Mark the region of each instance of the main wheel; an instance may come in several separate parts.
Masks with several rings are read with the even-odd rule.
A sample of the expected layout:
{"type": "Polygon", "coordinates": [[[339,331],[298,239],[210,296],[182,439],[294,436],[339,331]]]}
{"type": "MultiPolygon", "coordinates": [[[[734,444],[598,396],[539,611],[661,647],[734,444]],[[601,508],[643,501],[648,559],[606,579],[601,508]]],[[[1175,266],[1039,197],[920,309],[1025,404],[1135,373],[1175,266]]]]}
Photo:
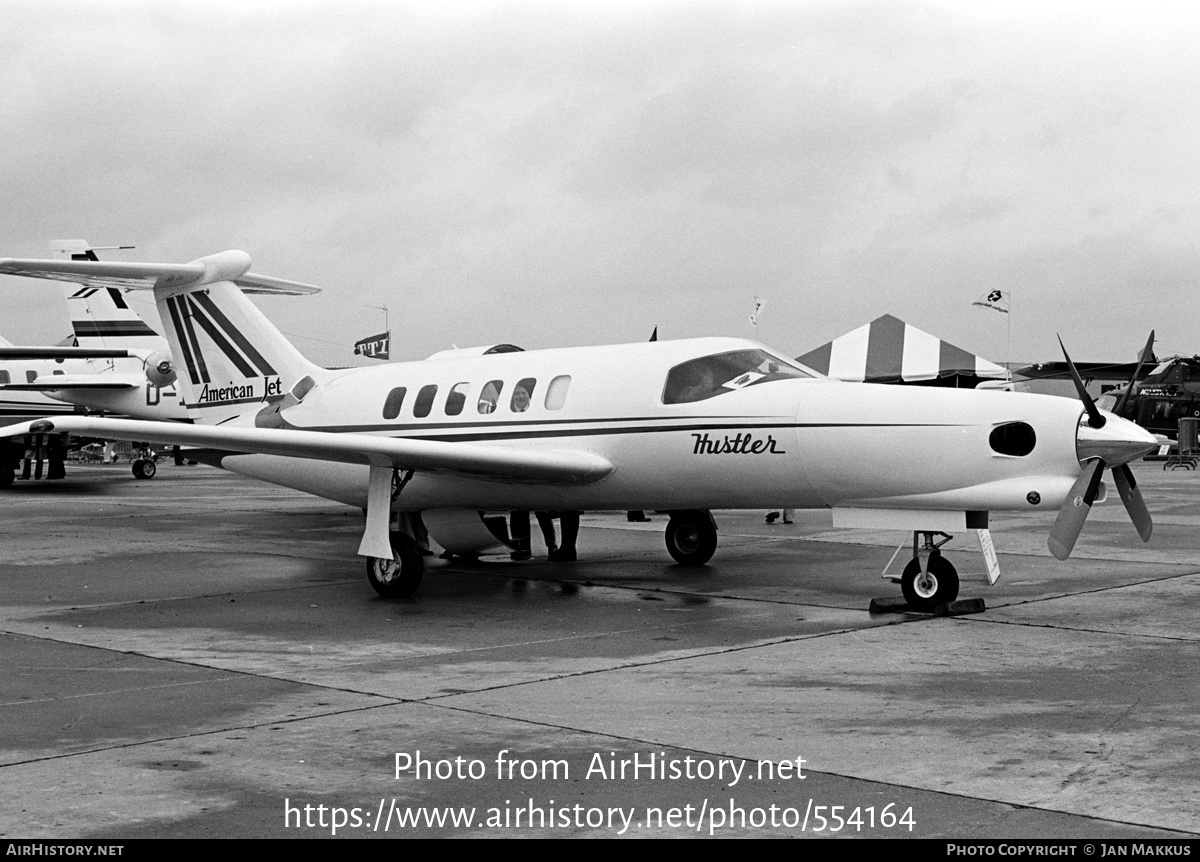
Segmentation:
{"type": "Polygon", "coordinates": [[[141,479],[145,478],[145,468],[146,462],[139,459],[132,462],[132,473],[136,479],[141,479]]]}
{"type": "Polygon", "coordinates": [[[157,467],[155,462],[151,460],[142,461],[142,474],[140,478],[147,479],[153,478],[156,474],[157,467]]]}
{"type": "Polygon", "coordinates": [[[707,519],[671,517],[666,528],[665,539],[667,548],[672,557],[682,566],[700,566],[709,561],[715,552],[717,545],[717,533],[715,528],[707,519]]]}
{"type": "Polygon", "coordinates": [[[939,551],[933,550],[929,555],[925,571],[923,573],[919,559],[912,560],[906,567],[902,575],[901,587],[905,600],[911,609],[924,612],[931,611],[943,604],[954,601],[957,597],[959,589],[959,578],[956,570],[950,562],[944,559],[939,551]]]}
{"type": "Polygon", "coordinates": [[[417,589],[423,577],[424,561],[414,539],[403,532],[391,532],[390,541],[393,551],[393,559],[368,558],[366,563],[368,580],[377,593],[388,598],[405,598],[411,596],[417,589]]]}

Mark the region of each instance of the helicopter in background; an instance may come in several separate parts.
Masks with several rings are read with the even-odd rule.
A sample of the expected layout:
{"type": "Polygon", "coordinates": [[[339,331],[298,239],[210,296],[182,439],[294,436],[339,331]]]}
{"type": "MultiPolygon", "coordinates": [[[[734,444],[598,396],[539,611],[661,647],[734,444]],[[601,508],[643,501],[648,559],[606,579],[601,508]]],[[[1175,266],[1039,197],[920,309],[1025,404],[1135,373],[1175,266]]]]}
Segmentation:
{"type": "Polygon", "coordinates": [[[1098,400],[1098,406],[1134,422],[1153,433],[1175,439],[1179,432],[1180,419],[1200,419],[1200,356],[1172,358],[1161,362],[1140,381],[1133,381],[1121,388],[1108,391],[1098,400]]]}
{"type": "MultiPolygon", "coordinates": [[[[1096,402],[1099,408],[1134,422],[1152,433],[1173,440],[1178,439],[1180,419],[1200,419],[1200,356],[1185,357],[1181,356],[1160,360],[1153,353],[1154,334],[1153,330],[1136,363],[1079,363],[1076,367],[1082,379],[1101,383],[1102,391],[1096,402]]],[[[1051,362],[1021,368],[1015,372],[1015,377],[1029,381],[1051,381],[1068,379],[1071,373],[1066,362],[1051,362]]]]}

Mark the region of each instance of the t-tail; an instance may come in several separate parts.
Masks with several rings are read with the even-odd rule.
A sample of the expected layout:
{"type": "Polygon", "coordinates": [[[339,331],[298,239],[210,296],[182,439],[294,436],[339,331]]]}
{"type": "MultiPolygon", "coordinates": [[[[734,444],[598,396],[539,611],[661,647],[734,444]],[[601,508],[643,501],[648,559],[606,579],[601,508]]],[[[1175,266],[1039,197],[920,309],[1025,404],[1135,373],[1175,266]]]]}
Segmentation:
{"type": "MultiPolygon", "coordinates": [[[[64,291],[75,339],[76,346],[88,348],[122,348],[141,354],[163,354],[169,359],[169,348],[166,340],[145,322],[128,301],[127,291],[114,287],[89,286],[64,283],[64,291]]],[[[131,249],[131,246],[96,247],[83,240],[55,240],[50,243],[52,249],[75,261],[99,261],[96,250],[131,249]]]]}
{"type": "Polygon", "coordinates": [[[49,260],[0,258],[0,273],[78,284],[83,288],[152,290],[173,356],[173,366],[164,371],[175,374],[191,418],[201,424],[221,424],[280,400],[290,392],[296,397],[331,374],[305,359],[243,293],[300,295],[318,292],[315,286],[251,273],[251,258],[243,251],[230,250],[182,264],[138,262],[99,261],[85,243],[83,251],[69,252],[71,259],[49,260]]]}
{"type": "Polygon", "coordinates": [[[156,300],[177,366],[178,381],[193,420],[205,424],[218,424],[281,399],[306,377],[313,383],[326,376],[325,370],[306,360],[234,283],[224,280],[181,289],[155,288],[156,300]]]}

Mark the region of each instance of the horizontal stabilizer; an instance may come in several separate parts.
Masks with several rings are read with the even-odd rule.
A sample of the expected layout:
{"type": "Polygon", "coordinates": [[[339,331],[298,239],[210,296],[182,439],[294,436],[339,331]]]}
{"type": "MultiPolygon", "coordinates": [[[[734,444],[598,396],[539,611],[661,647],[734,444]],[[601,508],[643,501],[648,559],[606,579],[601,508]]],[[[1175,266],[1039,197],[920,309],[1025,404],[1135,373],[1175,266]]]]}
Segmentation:
{"type": "Polygon", "coordinates": [[[127,358],[132,355],[129,350],[117,348],[93,348],[58,346],[0,346],[0,359],[82,359],[105,358],[127,358]]]}
{"type": "Polygon", "coordinates": [[[64,282],[72,282],[91,287],[130,289],[184,288],[222,281],[231,281],[248,293],[301,295],[319,292],[320,288],[308,284],[249,273],[252,259],[242,251],[226,251],[184,264],[74,260],[0,258],[0,274],[5,274],[64,282]]]}
{"type": "Polygon", "coordinates": [[[0,389],[15,391],[42,391],[46,392],[68,389],[113,390],[125,390],[138,388],[146,382],[145,375],[137,375],[96,373],[96,374],[46,375],[31,382],[0,384],[0,389]]]}
{"type": "Polygon", "coordinates": [[[613,471],[611,462],[595,454],[579,451],[545,451],[453,442],[421,440],[361,434],[201,425],[77,416],[18,423],[0,430],[0,439],[28,434],[65,433],[119,440],[143,441],[220,449],[242,453],[254,453],[379,466],[390,465],[403,469],[491,481],[568,485],[585,485],[599,480],[613,471]]]}

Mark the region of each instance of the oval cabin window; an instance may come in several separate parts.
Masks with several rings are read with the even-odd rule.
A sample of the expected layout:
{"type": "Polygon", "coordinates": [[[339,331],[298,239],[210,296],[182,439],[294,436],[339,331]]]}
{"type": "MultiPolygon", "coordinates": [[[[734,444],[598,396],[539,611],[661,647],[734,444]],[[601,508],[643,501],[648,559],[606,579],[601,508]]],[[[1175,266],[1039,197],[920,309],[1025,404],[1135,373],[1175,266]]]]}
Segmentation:
{"type": "Polygon", "coordinates": [[[421,418],[428,416],[431,411],[438,387],[431,384],[422,387],[419,391],[414,403],[414,417],[421,418]]]}
{"type": "Polygon", "coordinates": [[[391,390],[385,401],[382,414],[384,419],[392,420],[398,417],[406,394],[406,387],[399,387],[391,390]]]}
{"type": "Polygon", "coordinates": [[[564,406],[568,389],[571,381],[571,377],[567,375],[561,375],[552,379],[547,387],[545,401],[545,408],[548,410],[559,410],[564,406]]]}
{"type": "Polygon", "coordinates": [[[464,382],[455,385],[448,395],[445,407],[445,411],[447,415],[454,416],[461,414],[466,403],[466,397],[470,387],[469,383],[464,382]]]}

